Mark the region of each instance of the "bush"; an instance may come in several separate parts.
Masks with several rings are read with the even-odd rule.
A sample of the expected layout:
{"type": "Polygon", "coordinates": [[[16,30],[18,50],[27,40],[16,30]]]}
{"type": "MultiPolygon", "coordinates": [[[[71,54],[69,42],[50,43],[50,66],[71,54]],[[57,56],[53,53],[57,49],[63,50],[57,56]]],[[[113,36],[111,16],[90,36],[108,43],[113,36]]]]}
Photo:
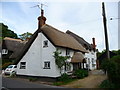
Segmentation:
{"type": "Polygon", "coordinates": [[[102,88],[114,88],[116,86],[108,80],[104,80],[100,85],[99,87],[102,88]]]}
{"type": "Polygon", "coordinates": [[[71,79],[65,72],[64,75],[63,73],[59,79],[58,77],[58,81],[66,82],[70,80],[71,79]]]}
{"type": "Polygon", "coordinates": [[[8,65],[13,64],[12,62],[8,62],[2,65],[2,69],[6,69],[8,65]]]}
{"type": "Polygon", "coordinates": [[[112,57],[110,60],[104,60],[104,62],[102,64],[102,69],[107,71],[108,78],[110,82],[114,83],[115,85],[119,86],[120,80],[120,71],[119,66],[120,68],[120,62],[119,64],[120,60],[120,56],[119,55],[117,56],[112,57]]]}
{"type": "Polygon", "coordinates": [[[88,76],[88,71],[86,70],[80,69],[82,70],[76,70],[74,74],[76,77],[77,75],[77,78],[81,79],[88,76]]]}

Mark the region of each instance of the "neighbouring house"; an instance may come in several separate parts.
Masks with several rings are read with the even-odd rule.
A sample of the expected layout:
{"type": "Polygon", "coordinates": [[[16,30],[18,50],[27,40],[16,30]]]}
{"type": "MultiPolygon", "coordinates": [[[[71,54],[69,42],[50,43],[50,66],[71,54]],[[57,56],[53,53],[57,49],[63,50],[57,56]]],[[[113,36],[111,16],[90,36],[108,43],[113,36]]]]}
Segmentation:
{"type": "Polygon", "coordinates": [[[87,68],[85,69],[93,70],[97,68],[96,66],[97,62],[96,64],[97,56],[97,51],[95,43],[95,38],[92,39],[93,43],[94,44],[90,44],[81,37],[72,32],[68,30],[66,33],[70,35],[76,39],[87,51],[89,53],[85,53],[85,56],[84,57],[86,61],[87,62],[83,64],[85,65],[82,64],[82,68],[87,68]]]}
{"type": "Polygon", "coordinates": [[[42,16],[38,17],[38,27],[37,31],[33,34],[28,42],[27,42],[22,51],[17,59],[15,64],[17,64],[17,75],[32,76],[48,77],[52,77],[55,78],[61,76],[60,70],[56,64],[55,62],[55,58],[53,56],[57,48],[59,52],[61,52],[62,57],[63,56],[70,56],[71,58],[67,60],[66,64],[70,64],[69,68],[67,65],[63,67],[62,68],[62,73],[67,73],[68,75],[70,71],[71,72],[77,69],[80,69],[82,64],[86,61],[84,57],[85,53],[87,53],[87,50],[74,38],[68,34],[61,31],[45,23],[46,19],[43,15],[43,10],[41,10],[41,15],[42,16]]]}
{"type": "Polygon", "coordinates": [[[2,60],[4,61],[5,60],[9,60],[14,62],[14,61],[19,55],[22,49],[26,43],[26,41],[23,41],[19,39],[9,38],[11,37],[5,37],[2,42],[2,52],[1,50],[2,54],[2,60]]]}

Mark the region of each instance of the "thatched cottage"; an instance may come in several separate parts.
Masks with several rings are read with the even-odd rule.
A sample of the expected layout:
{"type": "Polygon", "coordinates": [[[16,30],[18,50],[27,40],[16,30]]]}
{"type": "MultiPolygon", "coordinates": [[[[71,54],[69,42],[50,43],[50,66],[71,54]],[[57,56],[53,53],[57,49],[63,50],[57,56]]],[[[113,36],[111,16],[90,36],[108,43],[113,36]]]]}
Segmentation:
{"type": "Polygon", "coordinates": [[[17,75],[34,76],[48,77],[52,77],[55,78],[60,76],[61,75],[60,70],[56,64],[55,62],[55,58],[53,56],[56,49],[61,52],[61,56],[70,56],[71,58],[66,61],[68,62],[65,62],[70,64],[70,67],[64,66],[62,69],[62,73],[67,73],[68,75],[70,71],[71,72],[77,69],[83,68],[84,67],[84,63],[86,62],[85,57],[85,53],[89,53],[88,52],[75,38],[70,35],[66,33],[62,32],[59,30],[45,23],[46,19],[43,15],[43,10],[41,10],[41,15],[42,16],[38,17],[38,28],[27,43],[26,44],[22,50],[22,51],[17,59],[16,63],[18,68],[17,69],[17,75]],[[82,66],[83,64],[83,67],[82,66]]]}

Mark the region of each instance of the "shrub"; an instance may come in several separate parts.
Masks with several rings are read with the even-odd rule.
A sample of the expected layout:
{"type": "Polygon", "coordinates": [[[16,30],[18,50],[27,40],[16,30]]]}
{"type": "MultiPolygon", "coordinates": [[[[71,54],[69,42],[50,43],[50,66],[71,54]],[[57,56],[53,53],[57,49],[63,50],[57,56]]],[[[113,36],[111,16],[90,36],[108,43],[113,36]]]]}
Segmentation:
{"type": "Polygon", "coordinates": [[[114,84],[119,86],[120,80],[120,71],[119,66],[120,68],[120,62],[119,64],[120,60],[120,56],[119,55],[117,56],[112,57],[110,60],[104,60],[104,62],[102,64],[102,69],[106,70],[107,72],[108,78],[110,82],[114,83],[114,84]]]}
{"type": "Polygon", "coordinates": [[[6,69],[8,65],[13,64],[12,62],[8,62],[2,65],[2,69],[6,69]]]}
{"type": "Polygon", "coordinates": [[[58,81],[66,82],[70,80],[71,79],[65,72],[64,75],[63,73],[59,79],[58,77],[58,81]]]}
{"type": "Polygon", "coordinates": [[[102,88],[114,88],[115,86],[113,83],[108,80],[104,80],[100,85],[99,87],[102,88]]]}
{"type": "Polygon", "coordinates": [[[86,70],[80,69],[82,70],[76,70],[74,74],[76,76],[78,76],[76,77],[80,79],[88,76],[88,71],[86,70]]]}

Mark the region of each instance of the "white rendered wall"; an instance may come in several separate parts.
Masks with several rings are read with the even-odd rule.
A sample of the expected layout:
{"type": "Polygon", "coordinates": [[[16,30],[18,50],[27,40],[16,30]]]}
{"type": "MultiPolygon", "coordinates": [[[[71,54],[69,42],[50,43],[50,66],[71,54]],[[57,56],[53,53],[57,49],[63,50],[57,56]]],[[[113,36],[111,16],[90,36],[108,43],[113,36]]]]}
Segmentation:
{"type": "Polygon", "coordinates": [[[19,63],[18,62],[17,68],[18,66],[17,73],[19,75],[24,75],[37,76],[41,76],[52,77],[56,77],[60,76],[60,72],[55,63],[55,60],[53,56],[54,55],[53,52],[57,50],[56,49],[48,39],[41,33],[39,33],[37,37],[27,52],[23,57],[19,63]],[[50,61],[50,69],[44,69],[44,61],[50,61]],[[26,62],[26,69],[20,69],[20,62],[26,62]],[[43,47],[43,41],[46,41],[44,40],[48,40],[48,47],[44,48],[43,47]]]}
{"type": "MultiPolygon", "coordinates": [[[[88,69],[92,70],[96,69],[96,61],[97,57],[96,56],[96,52],[92,51],[88,51],[88,53],[85,53],[85,58],[87,59],[88,69]],[[94,60],[93,61],[95,62],[92,62],[92,60],[93,58],[94,60]],[[92,65],[95,64],[95,66],[92,65]]],[[[85,67],[86,69],[86,64],[85,67]]]]}
{"type": "MultiPolygon", "coordinates": [[[[61,52],[60,56],[61,55],[62,56],[66,56],[66,49],[64,48],[59,48],[61,47],[57,48],[59,52],[61,52]]],[[[70,68],[72,68],[68,71],[65,71],[65,69],[63,65],[62,72],[63,73],[65,73],[73,71],[73,65],[74,64],[70,63],[70,68]]],[[[70,52],[69,56],[71,57],[71,58],[70,58],[66,61],[70,62],[71,62],[71,61],[72,55],[73,57],[74,51],[73,50],[69,50],[70,52]]]]}

